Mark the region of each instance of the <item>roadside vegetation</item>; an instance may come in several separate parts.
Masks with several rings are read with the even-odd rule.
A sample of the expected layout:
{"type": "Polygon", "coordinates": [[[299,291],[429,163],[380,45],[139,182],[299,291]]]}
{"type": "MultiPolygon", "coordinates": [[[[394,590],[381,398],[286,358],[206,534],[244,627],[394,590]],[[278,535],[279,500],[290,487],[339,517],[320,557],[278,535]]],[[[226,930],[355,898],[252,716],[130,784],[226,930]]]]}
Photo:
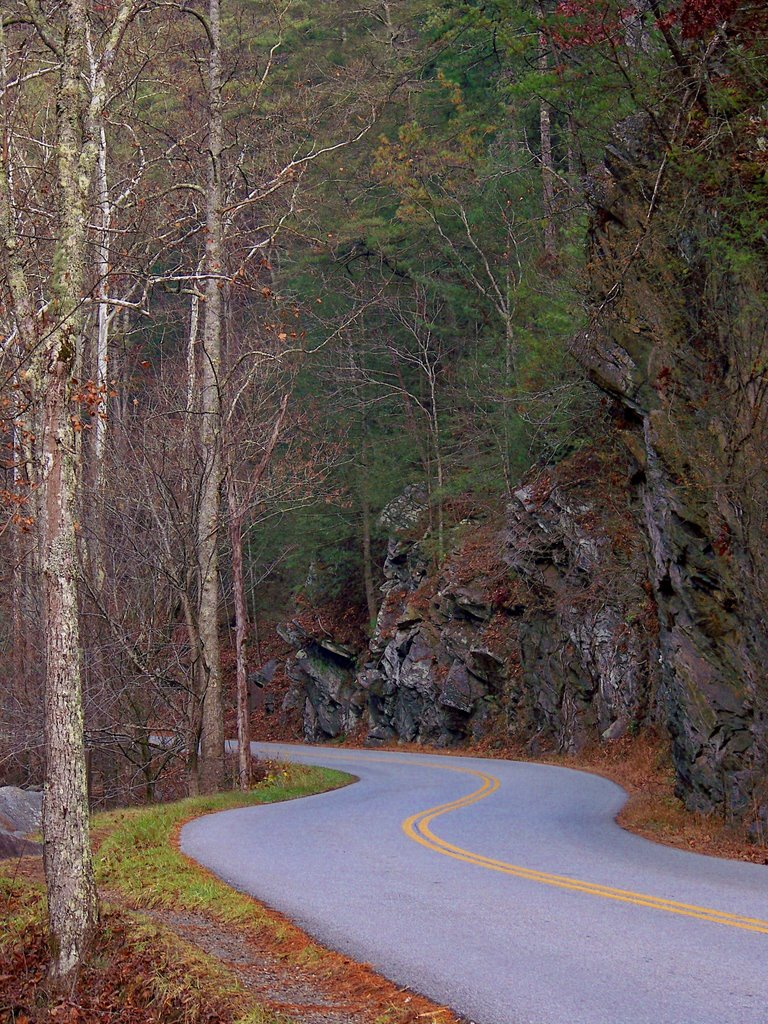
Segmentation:
{"type": "Polygon", "coordinates": [[[454,1016],[376,976],[373,972],[317,945],[292,924],[244,894],[238,893],[187,858],[178,847],[179,830],[188,820],[217,811],[292,799],[338,788],[354,781],[351,775],[323,768],[280,764],[249,792],[233,791],[158,805],[120,809],[94,816],[92,831],[96,874],[102,905],[97,939],[72,992],[54,992],[45,984],[50,956],[42,866],[38,856],[0,862],[0,1021],[4,1024],[206,1024],[406,1024],[453,1024],[454,1016]]]}
{"type": "MultiPolygon", "coordinates": [[[[400,663],[413,662],[420,699],[371,734],[440,744],[420,697],[426,672],[446,742],[481,737],[494,714],[512,742],[570,750],[647,726],[670,732],[679,788],[690,808],[712,809],[764,838],[768,827],[767,660],[768,335],[765,330],[768,13],[756,0],[400,0],[259,3],[252,0],[6,0],[0,20],[0,437],[4,451],[0,506],[0,748],[2,783],[46,787],[44,818],[50,969],[45,985],[66,1000],[104,935],[88,826],[93,809],[227,789],[225,736],[237,737],[239,789],[250,791],[250,713],[306,720],[307,687],[277,699],[290,674],[270,653],[270,630],[308,640],[348,669],[351,713],[328,736],[351,732],[376,689],[411,690],[400,663]],[[402,498],[409,509],[401,538],[420,549],[384,569],[402,498]],[[491,533],[507,532],[495,578],[477,578],[491,533]],[[328,603],[338,605],[345,633],[334,635],[322,620],[328,603]]],[[[99,884],[154,911],[176,910],[166,838],[178,824],[125,817],[103,826],[99,884]]]]}
{"type": "Polygon", "coordinates": [[[128,1022],[146,1024],[162,1021],[196,1024],[208,1021],[278,1024],[279,1019],[262,1011],[232,972],[154,922],[144,921],[111,905],[102,906],[96,950],[84,965],[75,991],[54,996],[47,994],[44,979],[50,957],[45,916],[45,896],[41,885],[23,878],[0,875],[0,890],[5,926],[0,936],[0,1019],[9,1024],[32,1024],[36,1022],[128,1022]]]}

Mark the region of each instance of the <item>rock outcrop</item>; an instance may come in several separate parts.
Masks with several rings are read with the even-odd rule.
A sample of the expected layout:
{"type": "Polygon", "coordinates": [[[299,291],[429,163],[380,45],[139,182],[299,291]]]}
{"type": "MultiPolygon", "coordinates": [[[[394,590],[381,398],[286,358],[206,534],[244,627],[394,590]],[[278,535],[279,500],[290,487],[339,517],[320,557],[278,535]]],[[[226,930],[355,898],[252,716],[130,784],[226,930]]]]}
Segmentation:
{"type": "Polygon", "coordinates": [[[638,508],[631,498],[626,467],[616,457],[587,451],[555,470],[544,472],[517,490],[510,512],[506,560],[525,584],[528,600],[519,625],[520,673],[510,697],[516,707],[520,733],[554,740],[558,750],[576,751],[591,739],[611,740],[637,730],[658,716],[658,612],[648,584],[645,548],[637,526],[638,508]]]}
{"type": "Polygon", "coordinates": [[[384,569],[383,601],[368,650],[359,653],[356,676],[353,652],[291,626],[293,643],[299,650],[289,670],[295,685],[286,701],[303,702],[305,738],[316,740],[367,728],[367,742],[406,741],[445,747],[471,741],[515,741],[572,752],[590,741],[615,738],[646,723],[656,707],[657,647],[656,611],[645,572],[645,554],[626,495],[627,461],[587,451],[557,469],[537,472],[518,490],[503,523],[471,517],[454,528],[454,548],[437,575],[430,575],[412,492],[385,512],[391,532],[384,569]]]}
{"type": "Polygon", "coordinates": [[[365,710],[365,700],[356,681],[357,652],[347,646],[337,643],[330,637],[310,635],[298,621],[293,621],[280,629],[280,635],[297,650],[288,666],[288,676],[292,684],[284,698],[282,712],[286,716],[296,709],[302,713],[304,738],[311,742],[318,742],[353,732],[358,726],[365,710]]]}
{"type": "Polygon", "coordinates": [[[467,520],[453,530],[453,553],[432,577],[418,528],[419,496],[411,490],[385,514],[392,533],[385,568],[384,599],[369,649],[336,651],[321,638],[304,636],[293,670],[309,739],[367,728],[369,741],[407,740],[444,746],[491,735],[573,751],[592,739],[609,741],[652,720],[669,731],[680,796],[689,807],[750,823],[757,839],[768,831],[768,655],[768,338],[761,301],[768,276],[763,235],[739,215],[743,183],[764,160],[765,137],[729,131],[707,133],[699,161],[713,145],[712,181],[706,189],[665,146],[662,113],[636,116],[620,126],[588,188],[592,205],[590,326],[573,341],[573,353],[611,400],[616,429],[603,446],[573,456],[555,468],[530,473],[515,494],[505,524],[467,520]],[[679,217],[680,196],[685,196],[686,217],[679,217]],[[615,451],[616,435],[623,441],[623,456],[615,451]]]}
{"type": "Polygon", "coordinates": [[[480,585],[468,589],[444,574],[436,580],[429,579],[420,541],[395,535],[390,539],[384,570],[384,599],[370,646],[369,659],[358,680],[367,696],[370,741],[381,742],[395,739],[446,746],[481,737],[490,725],[502,696],[506,674],[502,650],[492,650],[486,635],[495,614],[492,600],[483,593],[480,585]]]}

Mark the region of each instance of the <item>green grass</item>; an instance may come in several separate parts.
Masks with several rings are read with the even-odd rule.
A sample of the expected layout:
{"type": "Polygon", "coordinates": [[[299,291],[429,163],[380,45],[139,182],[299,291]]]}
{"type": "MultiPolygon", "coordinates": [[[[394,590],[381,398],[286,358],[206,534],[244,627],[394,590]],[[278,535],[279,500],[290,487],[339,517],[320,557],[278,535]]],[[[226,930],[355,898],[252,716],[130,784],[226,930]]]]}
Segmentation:
{"type": "Polygon", "coordinates": [[[281,1020],[262,1007],[252,1008],[243,1014],[243,1008],[253,1003],[253,998],[233,972],[223,964],[166,929],[149,922],[132,922],[128,942],[141,965],[152,996],[152,1004],[160,1010],[160,1017],[191,1024],[199,1024],[210,1019],[213,1013],[220,1015],[227,1011],[236,1024],[248,1024],[254,1013],[260,1013],[265,1024],[284,1024],[281,1020]]]}
{"type": "Polygon", "coordinates": [[[92,823],[97,834],[107,832],[96,853],[96,872],[98,885],[121,892],[134,906],[148,908],[177,907],[208,912],[221,921],[263,923],[253,920],[258,911],[254,903],[190,862],[180,853],[174,840],[182,824],[195,817],[218,811],[297,798],[341,787],[354,780],[352,776],[329,769],[289,764],[248,793],[235,791],[209,796],[189,798],[175,803],[116,811],[98,815],[92,823]]]}
{"type": "MultiPolygon", "coordinates": [[[[0,873],[0,919],[3,923],[0,933],[0,955],[15,943],[27,932],[44,924],[46,908],[45,895],[43,887],[23,880],[17,880],[10,874],[0,873]]],[[[4,871],[11,871],[12,862],[7,861],[2,864],[4,871]]]]}

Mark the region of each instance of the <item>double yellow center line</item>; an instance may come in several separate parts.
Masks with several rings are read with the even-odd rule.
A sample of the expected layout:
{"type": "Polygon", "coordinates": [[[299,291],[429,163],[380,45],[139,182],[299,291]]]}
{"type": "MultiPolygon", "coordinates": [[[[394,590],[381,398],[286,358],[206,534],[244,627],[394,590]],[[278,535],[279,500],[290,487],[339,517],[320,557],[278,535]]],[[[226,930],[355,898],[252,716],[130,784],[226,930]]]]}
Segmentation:
{"type": "Polygon", "coordinates": [[[500,780],[492,775],[471,769],[429,765],[447,770],[475,776],[482,782],[479,788],[459,799],[439,805],[411,816],[402,823],[402,829],[409,838],[430,850],[473,865],[541,884],[670,913],[753,932],[768,934],[768,921],[757,919],[700,906],[584,881],[556,874],[526,868],[470,851],[448,842],[435,835],[430,826],[438,818],[481,801],[500,788],[500,780]]]}

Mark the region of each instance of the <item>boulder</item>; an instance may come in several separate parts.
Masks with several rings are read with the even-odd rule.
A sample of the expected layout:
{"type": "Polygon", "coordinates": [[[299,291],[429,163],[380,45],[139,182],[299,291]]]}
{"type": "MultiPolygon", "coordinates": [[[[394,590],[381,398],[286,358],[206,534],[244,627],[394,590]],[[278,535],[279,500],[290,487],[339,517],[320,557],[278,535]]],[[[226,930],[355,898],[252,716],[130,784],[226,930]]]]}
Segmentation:
{"type": "Polygon", "coordinates": [[[22,836],[40,829],[42,818],[42,792],[35,790],[26,790],[13,786],[0,787],[0,827],[9,832],[22,836]]]}

